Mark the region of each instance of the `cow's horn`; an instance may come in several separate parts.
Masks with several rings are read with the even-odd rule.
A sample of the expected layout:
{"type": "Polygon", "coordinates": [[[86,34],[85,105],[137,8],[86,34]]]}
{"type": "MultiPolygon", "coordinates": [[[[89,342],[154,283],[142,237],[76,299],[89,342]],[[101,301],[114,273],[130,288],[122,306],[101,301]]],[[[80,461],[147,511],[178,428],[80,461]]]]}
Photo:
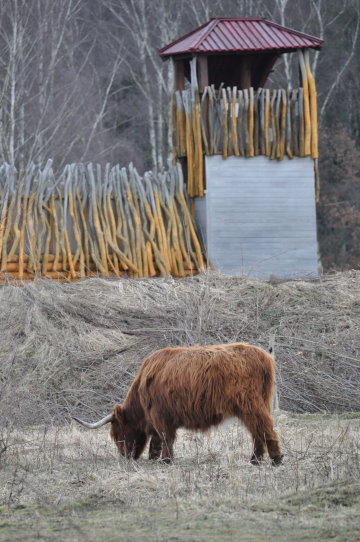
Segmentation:
{"type": "Polygon", "coordinates": [[[95,429],[100,427],[106,424],[111,422],[113,419],[113,414],[111,414],[94,423],[89,423],[82,420],[76,417],[72,417],[73,419],[85,427],[89,428],[90,429],[95,429]]]}

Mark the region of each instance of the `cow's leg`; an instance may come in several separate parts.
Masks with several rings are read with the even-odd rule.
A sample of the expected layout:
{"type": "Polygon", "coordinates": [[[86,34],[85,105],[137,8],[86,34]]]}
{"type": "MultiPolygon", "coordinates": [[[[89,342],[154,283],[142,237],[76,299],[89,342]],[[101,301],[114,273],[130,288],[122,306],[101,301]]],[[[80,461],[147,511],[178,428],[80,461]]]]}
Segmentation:
{"type": "Polygon", "coordinates": [[[173,460],[174,456],[174,452],[173,447],[176,435],[176,430],[168,430],[161,432],[162,448],[162,460],[167,463],[169,463],[173,460]]]}
{"type": "Polygon", "coordinates": [[[254,439],[254,449],[251,458],[251,463],[257,465],[261,462],[267,448],[270,457],[274,465],[279,465],[282,461],[283,456],[280,451],[278,436],[273,427],[273,420],[264,404],[264,407],[254,407],[251,412],[243,413],[242,416],[242,420],[254,439]]]}
{"type": "Polygon", "coordinates": [[[158,434],[156,432],[151,438],[149,448],[149,459],[152,460],[156,460],[160,458],[161,457],[162,449],[162,441],[158,434]]]}

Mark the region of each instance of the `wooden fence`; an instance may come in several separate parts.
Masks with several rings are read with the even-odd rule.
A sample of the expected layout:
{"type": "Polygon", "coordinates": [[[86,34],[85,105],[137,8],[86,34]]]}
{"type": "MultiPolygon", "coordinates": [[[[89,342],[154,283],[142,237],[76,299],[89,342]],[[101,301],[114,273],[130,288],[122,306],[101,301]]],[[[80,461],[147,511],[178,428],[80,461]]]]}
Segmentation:
{"type": "Polygon", "coordinates": [[[273,90],[260,88],[255,91],[251,88],[240,90],[236,87],[215,89],[213,85],[206,87],[200,97],[193,75],[191,88],[183,91],[176,91],[173,100],[173,150],[174,162],[177,158],[187,156],[187,188],[190,197],[204,196],[203,154],[209,155],[220,154],[225,158],[231,155],[249,158],[262,154],[272,159],[282,160],[286,156],[291,159],[295,156],[302,157],[310,156],[314,159],[315,173],[317,177],[318,141],[317,110],[315,82],[310,69],[308,52],[299,51],[299,65],[302,78],[302,86],[292,90],[278,89],[273,90]]]}
{"type": "Polygon", "coordinates": [[[180,165],[175,166],[157,176],[150,172],[141,177],[132,165],[127,168],[94,165],[73,164],[66,166],[59,176],[55,175],[50,160],[42,170],[32,165],[25,172],[18,174],[14,167],[4,164],[0,168],[0,279],[14,278],[24,280],[40,276],[70,280],[95,274],[140,277],[162,275],[185,276],[196,272],[204,267],[202,252],[188,204],[180,165]]]}

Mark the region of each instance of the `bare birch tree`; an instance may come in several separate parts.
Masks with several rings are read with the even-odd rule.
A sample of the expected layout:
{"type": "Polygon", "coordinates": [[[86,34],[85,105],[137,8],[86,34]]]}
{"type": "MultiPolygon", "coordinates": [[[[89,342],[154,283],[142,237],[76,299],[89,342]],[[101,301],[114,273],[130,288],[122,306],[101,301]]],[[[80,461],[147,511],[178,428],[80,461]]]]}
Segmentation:
{"type": "MultiPolygon", "coordinates": [[[[169,98],[173,85],[171,62],[163,62],[159,56],[158,49],[213,17],[263,17],[290,27],[325,39],[325,50],[311,54],[312,68],[316,73],[321,127],[337,116],[341,122],[350,123],[352,134],[360,134],[360,118],[355,100],[360,90],[358,56],[360,21],[358,0],[346,0],[339,5],[323,0],[206,0],[133,0],[122,1],[110,0],[1,0],[0,12],[0,159],[24,167],[28,161],[42,162],[52,157],[59,166],[71,160],[127,161],[134,160],[139,168],[148,167],[158,170],[165,166],[169,155],[169,98]],[[336,106],[339,95],[343,106],[340,110],[336,106]]],[[[296,55],[281,56],[267,85],[298,86],[298,69],[296,55]]]]}
{"type": "Polygon", "coordinates": [[[0,146],[1,160],[13,163],[20,167],[31,161],[42,163],[49,157],[56,158],[59,167],[74,158],[81,159],[89,158],[96,159],[97,149],[110,145],[111,138],[103,123],[108,103],[112,97],[114,79],[119,73],[123,52],[120,46],[106,63],[107,74],[102,78],[98,77],[95,53],[96,39],[87,40],[88,29],[83,29],[83,0],[63,0],[54,4],[48,0],[4,0],[0,5],[1,28],[0,39],[0,146]]]}
{"type": "Polygon", "coordinates": [[[171,64],[162,61],[158,53],[158,48],[172,40],[178,35],[182,13],[182,1],[176,3],[172,1],[158,0],[149,3],[144,0],[129,0],[125,5],[113,0],[104,0],[117,25],[117,32],[113,26],[114,43],[117,43],[119,31],[125,32],[128,45],[127,54],[125,61],[133,81],[143,97],[146,114],[145,122],[147,126],[151,159],[151,167],[156,171],[162,168],[167,157],[168,147],[168,133],[167,129],[168,115],[168,100],[172,87],[171,64]]]}

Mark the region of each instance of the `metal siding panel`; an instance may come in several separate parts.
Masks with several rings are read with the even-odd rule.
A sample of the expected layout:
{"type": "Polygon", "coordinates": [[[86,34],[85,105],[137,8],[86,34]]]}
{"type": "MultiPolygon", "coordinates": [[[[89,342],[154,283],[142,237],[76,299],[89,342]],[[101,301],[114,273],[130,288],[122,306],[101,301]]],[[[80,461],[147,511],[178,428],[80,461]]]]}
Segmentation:
{"type": "MultiPolygon", "coordinates": [[[[230,21],[232,22],[228,22],[227,28],[229,32],[230,32],[236,37],[234,38],[238,40],[238,43],[241,43],[244,39],[244,33],[241,26],[238,22],[234,21],[230,21]]],[[[250,34],[250,38],[249,36],[245,36],[245,38],[248,42],[248,47],[249,49],[253,49],[258,46],[258,38],[254,33],[250,34]]]]}
{"type": "Polygon", "coordinates": [[[195,200],[195,214],[197,230],[205,247],[207,242],[206,235],[207,226],[206,225],[206,197],[196,197],[195,200]]]}
{"type": "Polygon", "coordinates": [[[259,41],[258,30],[259,25],[259,21],[244,21],[241,26],[243,34],[247,36],[249,40],[253,40],[254,45],[253,45],[252,49],[255,50],[262,50],[263,48],[261,41],[259,41]]]}
{"type": "MultiPolygon", "coordinates": [[[[210,52],[208,51],[214,52],[218,52],[219,50],[219,46],[216,40],[215,42],[212,35],[206,38],[201,44],[198,49],[199,52],[210,52]]],[[[220,50],[224,50],[221,47],[220,50]]]]}
{"type": "MultiPolygon", "coordinates": [[[[231,50],[236,46],[232,44],[226,32],[224,32],[222,28],[219,26],[214,29],[213,30],[211,34],[211,39],[214,40],[215,44],[216,50],[226,51],[227,50],[231,50]]],[[[208,36],[209,40],[210,36],[208,36]]]]}
{"type": "Polygon", "coordinates": [[[294,45],[291,39],[289,39],[289,33],[284,31],[280,33],[279,29],[270,25],[265,25],[264,29],[268,33],[269,37],[269,41],[271,41],[273,48],[284,48],[293,47],[294,45]]]}
{"type": "Polygon", "coordinates": [[[256,27],[256,29],[259,41],[262,45],[262,49],[270,49],[274,48],[274,47],[271,36],[267,30],[268,29],[268,25],[266,25],[264,21],[261,21],[256,27]]]}
{"type": "Polygon", "coordinates": [[[251,29],[247,29],[243,21],[240,23],[236,24],[236,28],[239,44],[244,43],[245,45],[244,49],[251,50],[255,50],[259,49],[259,42],[257,37],[256,32],[252,32],[251,29]]]}
{"type": "Polygon", "coordinates": [[[224,43],[228,43],[228,45],[229,49],[233,49],[234,50],[238,49],[239,45],[239,43],[238,36],[234,35],[231,28],[229,28],[229,26],[225,21],[223,24],[218,26],[216,30],[216,34],[224,43]]]}
{"type": "Polygon", "coordinates": [[[216,268],[228,274],[248,274],[267,279],[270,275],[285,276],[317,275],[317,246],[313,163],[312,158],[296,158],[279,162],[260,156],[249,159],[236,157],[230,157],[225,160],[220,156],[206,157],[206,168],[207,186],[206,197],[207,253],[216,268]]]}

